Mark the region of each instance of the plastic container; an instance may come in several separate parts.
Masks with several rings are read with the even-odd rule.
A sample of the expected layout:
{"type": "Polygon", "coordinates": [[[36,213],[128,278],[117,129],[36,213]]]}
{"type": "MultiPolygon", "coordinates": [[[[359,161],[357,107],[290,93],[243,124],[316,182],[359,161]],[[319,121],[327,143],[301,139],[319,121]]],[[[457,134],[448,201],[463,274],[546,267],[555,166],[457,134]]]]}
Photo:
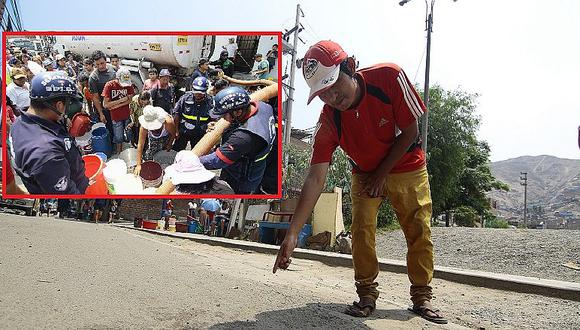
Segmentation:
{"type": "Polygon", "coordinates": [[[188,233],[197,233],[198,227],[198,222],[196,221],[192,221],[188,223],[187,230],[188,233]]]}
{"type": "Polygon", "coordinates": [[[150,229],[154,230],[157,229],[157,221],[151,220],[143,220],[142,225],[144,229],[150,229]]]}
{"type": "Polygon", "coordinates": [[[178,232],[187,233],[188,231],[188,224],[184,222],[177,222],[175,225],[177,233],[178,232]]]}
{"type": "Polygon", "coordinates": [[[103,174],[107,183],[110,194],[115,194],[115,186],[123,176],[127,174],[127,167],[124,161],[120,159],[114,159],[107,162],[107,167],[103,170],[103,174]]]}
{"type": "Polygon", "coordinates": [[[164,220],[161,220],[157,221],[157,229],[163,230],[165,229],[165,225],[166,221],[164,220]]]}
{"type": "Polygon", "coordinates": [[[76,143],[79,148],[80,149],[82,154],[85,155],[93,153],[92,142],[92,136],[91,132],[88,132],[82,136],[78,137],[75,138],[76,143]]]}
{"type": "Polygon", "coordinates": [[[145,188],[154,187],[159,187],[162,181],[163,176],[163,172],[162,168],[160,164],[154,161],[146,161],[141,164],[140,178],[141,177],[143,184],[145,188]]]}
{"type": "Polygon", "coordinates": [[[94,152],[102,152],[109,156],[111,155],[112,151],[112,147],[111,138],[108,131],[105,127],[99,127],[95,128],[98,124],[94,126],[91,132],[92,136],[92,148],[94,152]]]}
{"type": "Polygon", "coordinates": [[[298,247],[301,248],[305,247],[307,238],[311,236],[312,234],[312,225],[308,224],[305,224],[299,234],[298,239],[298,247]]]}
{"type": "Polygon", "coordinates": [[[115,183],[114,188],[115,194],[124,195],[128,195],[143,194],[143,184],[140,178],[131,173],[122,175],[115,183]]]}
{"type": "Polygon", "coordinates": [[[94,154],[98,156],[104,161],[102,162],[107,162],[108,157],[107,156],[105,153],[101,152],[97,152],[94,154]]]}
{"type": "Polygon", "coordinates": [[[107,184],[103,175],[103,169],[105,165],[101,158],[95,155],[86,155],[82,157],[85,167],[85,174],[89,180],[92,184],[88,186],[85,192],[86,195],[107,195],[108,191],[107,184]]]}

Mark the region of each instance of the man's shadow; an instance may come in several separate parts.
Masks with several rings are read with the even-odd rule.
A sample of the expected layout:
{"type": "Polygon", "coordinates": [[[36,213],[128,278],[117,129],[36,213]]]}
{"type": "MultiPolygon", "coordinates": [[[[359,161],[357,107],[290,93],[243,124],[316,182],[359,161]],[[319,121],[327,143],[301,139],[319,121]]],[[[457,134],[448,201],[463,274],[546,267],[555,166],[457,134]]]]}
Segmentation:
{"type": "Polygon", "coordinates": [[[256,315],[256,320],[225,322],[210,327],[210,329],[308,329],[316,328],[329,329],[371,329],[365,322],[379,319],[405,322],[416,316],[406,310],[402,309],[377,309],[371,316],[364,318],[353,317],[344,313],[347,306],[344,304],[336,304],[310,303],[305,306],[296,308],[263,312],[256,315]]]}

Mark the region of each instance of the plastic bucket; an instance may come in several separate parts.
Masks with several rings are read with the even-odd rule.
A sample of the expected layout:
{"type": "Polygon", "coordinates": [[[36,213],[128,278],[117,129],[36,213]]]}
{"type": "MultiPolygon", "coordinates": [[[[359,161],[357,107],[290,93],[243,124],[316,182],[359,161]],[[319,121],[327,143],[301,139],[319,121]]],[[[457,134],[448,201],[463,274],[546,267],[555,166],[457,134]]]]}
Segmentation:
{"type": "Polygon", "coordinates": [[[179,232],[185,233],[188,232],[188,224],[183,222],[177,222],[175,226],[176,226],[176,231],[179,232]]]}
{"type": "Polygon", "coordinates": [[[105,153],[101,152],[97,152],[94,154],[98,156],[104,161],[102,162],[107,162],[108,157],[107,156],[105,153]]]}
{"type": "Polygon", "coordinates": [[[119,179],[115,181],[114,186],[114,190],[116,194],[128,195],[143,194],[143,184],[141,179],[137,176],[131,173],[123,174],[119,179]]]}
{"type": "Polygon", "coordinates": [[[75,138],[76,143],[83,155],[91,154],[93,152],[92,141],[92,136],[91,132],[88,132],[82,136],[78,137],[75,138]]]}
{"type": "Polygon", "coordinates": [[[86,195],[107,195],[108,193],[107,184],[103,175],[103,169],[105,165],[101,158],[95,155],[86,155],[82,157],[85,167],[85,174],[90,181],[94,181],[94,183],[88,186],[85,192],[86,195]]]}
{"type": "Polygon", "coordinates": [[[127,175],[127,167],[124,161],[120,159],[113,159],[108,162],[106,167],[103,171],[104,177],[107,183],[110,194],[115,194],[115,186],[123,176],[127,175]]]}
{"type": "Polygon", "coordinates": [[[144,229],[153,229],[153,230],[157,229],[157,221],[151,220],[143,220],[142,223],[144,229]]]}
{"type": "Polygon", "coordinates": [[[92,130],[92,148],[94,152],[102,152],[107,155],[111,155],[112,151],[112,147],[111,140],[108,130],[104,127],[99,127],[92,130]]]}
{"type": "Polygon", "coordinates": [[[146,161],[141,164],[140,178],[141,177],[143,184],[145,188],[153,187],[157,187],[161,184],[163,176],[163,172],[162,168],[160,164],[154,161],[146,161]]]}
{"type": "Polygon", "coordinates": [[[189,222],[187,228],[187,232],[192,233],[197,233],[198,223],[197,221],[191,221],[193,222],[189,222]]]}

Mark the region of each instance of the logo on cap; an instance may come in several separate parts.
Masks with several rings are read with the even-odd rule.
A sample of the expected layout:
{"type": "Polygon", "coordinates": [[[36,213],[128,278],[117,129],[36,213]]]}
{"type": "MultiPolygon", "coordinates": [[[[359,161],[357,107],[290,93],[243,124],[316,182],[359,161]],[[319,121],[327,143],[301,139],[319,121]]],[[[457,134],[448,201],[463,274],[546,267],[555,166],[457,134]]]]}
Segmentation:
{"type": "Polygon", "coordinates": [[[312,78],[316,72],[318,68],[319,61],[315,59],[308,59],[306,62],[304,76],[305,74],[305,78],[308,79],[312,78]]]}

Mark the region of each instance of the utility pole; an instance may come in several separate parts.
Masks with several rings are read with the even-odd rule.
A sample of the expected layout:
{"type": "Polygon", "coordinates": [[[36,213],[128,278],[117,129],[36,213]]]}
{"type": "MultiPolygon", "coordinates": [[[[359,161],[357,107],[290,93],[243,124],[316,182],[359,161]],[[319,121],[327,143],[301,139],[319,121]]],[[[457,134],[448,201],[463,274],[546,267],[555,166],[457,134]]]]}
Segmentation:
{"type": "MultiPolygon", "coordinates": [[[[424,102],[427,109],[429,110],[429,84],[430,64],[431,42],[431,37],[433,22],[433,12],[435,0],[431,0],[430,5],[425,0],[426,8],[426,16],[425,20],[427,35],[426,58],[425,72],[424,93],[424,102]]],[[[428,112],[425,112],[421,118],[421,128],[420,132],[422,140],[422,148],[426,155],[427,153],[428,127],[428,112]]],[[[403,6],[411,0],[403,0],[399,2],[399,6],[403,6]]],[[[455,2],[456,0],[452,0],[455,2]]]]}
{"type": "Polygon", "coordinates": [[[286,103],[286,115],[284,136],[283,140],[285,144],[289,144],[291,135],[292,124],[292,110],[294,90],[294,84],[296,67],[295,63],[296,61],[298,34],[302,30],[300,27],[300,16],[304,17],[304,14],[301,9],[299,4],[297,4],[296,12],[295,25],[290,31],[294,32],[293,33],[293,43],[291,51],[291,63],[288,99],[286,103]]]}
{"type": "Polygon", "coordinates": [[[520,183],[523,187],[524,185],[524,206],[523,211],[524,227],[527,228],[527,172],[520,172],[520,179],[521,181],[520,183]]]}

